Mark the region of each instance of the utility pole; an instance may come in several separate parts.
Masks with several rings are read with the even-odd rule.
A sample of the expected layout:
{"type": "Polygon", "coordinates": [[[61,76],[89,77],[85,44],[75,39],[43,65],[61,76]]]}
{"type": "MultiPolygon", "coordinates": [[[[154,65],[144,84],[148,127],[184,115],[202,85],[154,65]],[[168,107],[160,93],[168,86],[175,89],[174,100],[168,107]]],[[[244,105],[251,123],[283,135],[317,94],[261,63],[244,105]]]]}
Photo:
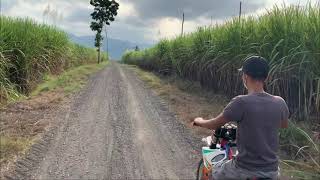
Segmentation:
{"type": "Polygon", "coordinates": [[[213,25],[213,17],[211,15],[211,28],[213,25]]]}
{"type": "Polygon", "coordinates": [[[241,52],[242,40],[241,35],[242,27],[241,22],[242,8],[242,1],[240,1],[239,17],[239,27],[240,25],[239,34],[240,39],[239,44],[240,50],[241,52]]]}
{"type": "Polygon", "coordinates": [[[2,0],[0,0],[0,17],[2,14],[2,0]]]}
{"type": "Polygon", "coordinates": [[[2,0],[0,0],[0,17],[2,14],[2,0]]]}
{"type": "Polygon", "coordinates": [[[158,35],[158,39],[160,42],[161,38],[161,32],[159,28],[157,35],[158,35]]]}
{"type": "MultiPolygon", "coordinates": [[[[2,0],[0,0],[0,31],[2,27],[2,0]]],[[[1,38],[0,40],[1,42],[1,38]]]]}
{"type": "Polygon", "coordinates": [[[240,5],[239,16],[239,22],[241,22],[241,18],[242,10],[242,1],[240,1],[240,5]]]}
{"type": "Polygon", "coordinates": [[[184,13],[183,11],[182,24],[181,36],[183,36],[184,32],[184,21],[185,15],[184,17],[184,13]]]}

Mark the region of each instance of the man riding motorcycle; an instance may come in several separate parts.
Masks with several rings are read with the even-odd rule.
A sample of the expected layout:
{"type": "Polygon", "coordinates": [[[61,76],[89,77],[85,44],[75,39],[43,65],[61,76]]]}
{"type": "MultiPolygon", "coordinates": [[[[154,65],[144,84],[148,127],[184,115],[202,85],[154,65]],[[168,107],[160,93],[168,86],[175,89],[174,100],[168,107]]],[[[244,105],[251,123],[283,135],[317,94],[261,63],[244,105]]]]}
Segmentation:
{"type": "Polygon", "coordinates": [[[285,101],[281,97],[271,95],[264,91],[264,84],[268,76],[269,68],[267,61],[263,58],[258,56],[252,56],[246,59],[241,69],[238,69],[242,74],[243,83],[249,94],[235,97],[225,108],[222,113],[213,119],[207,120],[200,118],[194,119],[193,123],[194,125],[214,130],[231,121],[237,122],[238,129],[237,134],[237,148],[239,153],[235,159],[228,161],[219,167],[214,167],[212,174],[212,178],[216,180],[235,179],[245,179],[264,178],[277,179],[279,174],[277,151],[279,146],[278,139],[278,128],[288,128],[289,111],[285,101]]]}

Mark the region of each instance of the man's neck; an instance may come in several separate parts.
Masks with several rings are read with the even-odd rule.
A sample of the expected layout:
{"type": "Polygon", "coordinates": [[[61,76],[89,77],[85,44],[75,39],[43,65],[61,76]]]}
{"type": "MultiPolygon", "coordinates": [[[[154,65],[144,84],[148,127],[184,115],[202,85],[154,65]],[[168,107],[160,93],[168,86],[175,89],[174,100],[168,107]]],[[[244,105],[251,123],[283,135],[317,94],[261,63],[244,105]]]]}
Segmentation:
{"type": "Polygon", "coordinates": [[[264,93],[265,92],[263,87],[256,87],[252,88],[249,88],[248,90],[248,94],[260,93],[264,93]]]}

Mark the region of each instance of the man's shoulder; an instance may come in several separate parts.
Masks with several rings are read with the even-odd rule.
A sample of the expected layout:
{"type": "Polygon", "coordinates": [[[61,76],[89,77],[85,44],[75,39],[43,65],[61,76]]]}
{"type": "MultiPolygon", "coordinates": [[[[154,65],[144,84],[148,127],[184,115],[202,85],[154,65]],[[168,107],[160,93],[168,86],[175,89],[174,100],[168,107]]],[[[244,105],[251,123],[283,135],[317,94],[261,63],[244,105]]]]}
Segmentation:
{"type": "Polygon", "coordinates": [[[271,95],[274,97],[272,98],[274,98],[280,102],[285,102],[285,100],[280,96],[271,95]]]}
{"type": "Polygon", "coordinates": [[[240,100],[240,101],[248,96],[249,95],[240,95],[236,96],[232,99],[235,100],[240,100]]]}
{"type": "Polygon", "coordinates": [[[251,95],[239,95],[235,97],[234,96],[233,101],[239,101],[243,103],[253,98],[251,95]]]}
{"type": "MultiPolygon", "coordinates": [[[[263,101],[263,99],[269,101],[273,101],[271,102],[282,104],[286,104],[285,100],[282,97],[273,95],[271,94],[265,93],[262,99],[263,101]]],[[[257,98],[257,96],[255,95],[249,94],[247,95],[239,95],[233,98],[232,100],[235,101],[240,101],[244,103],[247,102],[251,102],[256,100],[257,98]]]]}
{"type": "Polygon", "coordinates": [[[286,104],[286,101],[284,100],[285,99],[280,96],[273,95],[269,94],[270,96],[274,101],[274,102],[284,105],[286,104]]]}
{"type": "Polygon", "coordinates": [[[276,98],[276,102],[281,108],[285,109],[288,109],[288,106],[286,102],[282,97],[278,96],[274,96],[275,100],[276,98]]]}

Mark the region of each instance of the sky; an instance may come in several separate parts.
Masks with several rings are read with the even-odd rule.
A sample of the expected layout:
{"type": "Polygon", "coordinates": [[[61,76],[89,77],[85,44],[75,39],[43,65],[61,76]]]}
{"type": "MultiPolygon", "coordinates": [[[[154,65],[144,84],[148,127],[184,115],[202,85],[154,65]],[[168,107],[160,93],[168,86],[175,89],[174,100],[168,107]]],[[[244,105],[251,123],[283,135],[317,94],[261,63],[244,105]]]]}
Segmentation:
{"type": "MultiPolygon", "coordinates": [[[[135,42],[152,44],[163,38],[171,38],[175,37],[181,33],[182,13],[184,12],[185,16],[184,33],[195,31],[200,26],[207,26],[213,24],[220,24],[233,17],[238,16],[240,0],[116,0],[120,5],[116,19],[108,28],[109,36],[113,38],[135,42]]],[[[89,0],[1,0],[1,14],[6,16],[19,17],[28,17],[33,19],[38,22],[54,25],[69,33],[79,36],[85,36],[95,34],[89,29],[90,19],[90,14],[93,10],[89,3],[89,0]]],[[[319,0],[242,0],[242,11],[244,15],[258,15],[262,14],[276,4],[280,6],[284,4],[289,5],[305,5],[309,1],[314,4],[319,2],[319,0]]]]}

